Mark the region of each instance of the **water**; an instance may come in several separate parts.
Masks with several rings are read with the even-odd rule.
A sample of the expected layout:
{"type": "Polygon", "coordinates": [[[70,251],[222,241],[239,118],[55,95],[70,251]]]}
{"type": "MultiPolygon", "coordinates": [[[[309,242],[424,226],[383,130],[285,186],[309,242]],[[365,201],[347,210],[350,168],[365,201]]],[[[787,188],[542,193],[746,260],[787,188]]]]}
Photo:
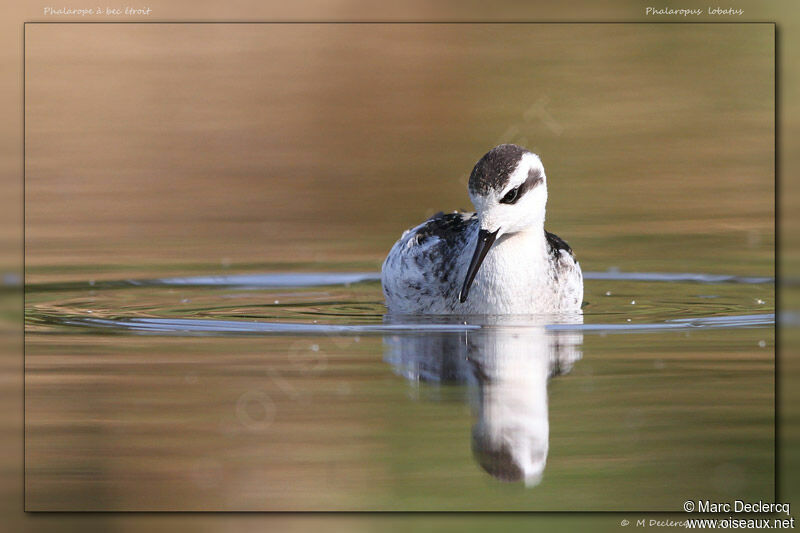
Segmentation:
{"type": "MultiPolygon", "coordinates": [[[[352,273],[284,273],[205,276],[143,280],[96,281],[31,285],[27,287],[28,301],[35,301],[33,295],[40,293],[76,293],[75,297],[56,301],[46,298],[47,305],[38,305],[28,313],[28,330],[38,332],[80,327],[90,330],[124,330],[146,334],[300,334],[304,335],[369,334],[376,335],[406,332],[458,332],[480,329],[483,320],[473,317],[450,319],[446,317],[400,317],[387,324],[383,314],[385,310],[380,292],[372,295],[377,299],[361,301],[350,289],[359,290],[352,285],[379,286],[380,273],[356,272],[352,273]],[[119,306],[120,298],[134,288],[146,299],[154,294],[176,295],[176,287],[181,289],[178,307],[171,311],[169,304],[155,303],[149,310],[146,304],[119,306]],[[271,297],[280,297],[269,304],[247,305],[230,305],[228,301],[267,300],[271,297]],[[198,306],[202,301],[218,301],[226,305],[198,306]],[[298,292],[268,292],[293,288],[298,292]],[[120,310],[130,314],[118,317],[120,310]]],[[[672,307],[665,301],[632,300],[621,305],[639,306],[622,313],[627,316],[626,323],[560,323],[559,317],[538,316],[506,318],[502,317],[483,317],[510,326],[542,325],[550,331],[632,332],[646,330],[774,326],[775,317],[764,299],[754,297],[749,308],[721,298],[719,294],[693,294],[700,301],[683,309],[672,307]],[[648,322],[666,313],[672,313],[677,317],[648,322]],[[754,314],[740,314],[750,308],[754,314]]],[[[767,277],[745,277],[701,274],[629,273],[609,272],[585,272],[584,279],[622,282],[723,283],[750,285],[773,285],[774,279],[767,277]]],[[[619,312],[608,311],[600,302],[609,303],[617,310],[625,293],[616,296],[608,289],[586,315],[619,320],[619,312]]],[[[762,289],[751,294],[765,294],[762,289]]]]}
{"type": "Polygon", "coordinates": [[[293,274],[289,273],[40,284],[27,286],[27,487],[38,508],[123,509],[653,509],[694,489],[723,500],[734,495],[768,499],[772,490],[773,286],[769,278],[722,279],[704,275],[588,272],[585,317],[485,317],[454,321],[446,318],[385,317],[376,273],[293,274]],[[539,456],[539,465],[523,461],[522,456],[539,456]]]}
{"type": "Polygon", "coordinates": [[[25,351],[26,506],[30,510],[678,510],[685,499],[771,501],[774,493],[774,27],[765,24],[319,25],[34,24],[26,26],[25,351]],[[587,274],[583,317],[486,317],[457,321],[386,316],[376,271],[399,233],[438,211],[469,207],[466,182],[472,163],[500,141],[521,143],[540,153],[548,175],[547,228],[570,243],[587,274]]]}

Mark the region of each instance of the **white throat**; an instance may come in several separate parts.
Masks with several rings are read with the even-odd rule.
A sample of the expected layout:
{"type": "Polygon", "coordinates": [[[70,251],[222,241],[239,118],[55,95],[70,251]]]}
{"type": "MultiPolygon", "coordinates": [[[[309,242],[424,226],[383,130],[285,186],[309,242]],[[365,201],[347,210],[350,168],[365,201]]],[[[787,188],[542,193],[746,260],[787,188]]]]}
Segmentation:
{"type": "MultiPolygon", "coordinates": [[[[496,241],[487,255],[476,277],[467,303],[472,313],[511,313],[515,314],[532,312],[534,299],[543,292],[535,288],[547,282],[549,269],[546,240],[543,228],[505,235],[496,241]]],[[[467,272],[465,264],[462,272],[467,272]]]]}

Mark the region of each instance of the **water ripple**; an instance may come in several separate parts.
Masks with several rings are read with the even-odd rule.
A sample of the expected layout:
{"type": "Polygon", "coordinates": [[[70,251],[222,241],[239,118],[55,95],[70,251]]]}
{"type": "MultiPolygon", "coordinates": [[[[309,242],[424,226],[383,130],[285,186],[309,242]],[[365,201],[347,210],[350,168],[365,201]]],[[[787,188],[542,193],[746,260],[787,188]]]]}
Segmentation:
{"type": "MultiPolygon", "coordinates": [[[[153,279],[139,279],[46,283],[25,285],[27,291],[67,290],[90,287],[95,290],[105,288],[134,287],[233,287],[241,289],[259,289],[326,286],[345,286],[366,282],[379,282],[381,277],[379,272],[307,272],[303,273],[269,273],[157,278],[153,279]]],[[[727,283],[750,284],[767,284],[774,283],[774,277],[741,276],[701,273],[624,272],[615,269],[603,272],[584,272],[584,280],[638,281],[659,282],[687,282],[712,284],[727,283]]]]}
{"type": "MultiPolygon", "coordinates": [[[[135,318],[107,319],[83,317],[62,317],[52,316],[40,321],[48,324],[85,328],[96,330],[114,330],[146,334],[177,335],[301,335],[360,335],[452,333],[481,329],[483,325],[463,323],[456,324],[411,322],[407,323],[347,325],[274,322],[167,318],[135,318]]],[[[549,331],[578,331],[586,333],[620,333],[703,328],[708,329],[769,327],[775,325],[775,315],[771,313],[733,316],[719,316],[669,320],[655,323],[619,324],[548,324],[543,326],[549,331]]],[[[542,324],[515,323],[503,326],[511,328],[541,327],[542,324]]]]}

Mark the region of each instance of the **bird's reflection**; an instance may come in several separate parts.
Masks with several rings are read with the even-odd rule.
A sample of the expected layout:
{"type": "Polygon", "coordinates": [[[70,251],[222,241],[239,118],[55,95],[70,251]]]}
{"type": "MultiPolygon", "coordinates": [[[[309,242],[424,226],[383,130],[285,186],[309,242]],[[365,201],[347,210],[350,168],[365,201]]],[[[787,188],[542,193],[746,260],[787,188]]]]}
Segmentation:
{"type": "MultiPolygon", "coordinates": [[[[489,318],[481,319],[480,328],[454,332],[430,332],[385,337],[386,359],[397,372],[414,382],[421,381],[449,384],[468,384],[477,400],[474,410],[478,420],[472,428],[472,450],[477,461],[486,472],[502,481],[522,481],[530,487],[541,481],[548,455],[549,427],[547,386],[549,378],[568,373],[581,355],[582,334],[577,330],[545,328],[544,324],[582,324],[582,316],[577,314],[532,320],[489,318]]],[[[430,319],[406,317],[385,317],[387,323],[431,322],[430,319]]]]}

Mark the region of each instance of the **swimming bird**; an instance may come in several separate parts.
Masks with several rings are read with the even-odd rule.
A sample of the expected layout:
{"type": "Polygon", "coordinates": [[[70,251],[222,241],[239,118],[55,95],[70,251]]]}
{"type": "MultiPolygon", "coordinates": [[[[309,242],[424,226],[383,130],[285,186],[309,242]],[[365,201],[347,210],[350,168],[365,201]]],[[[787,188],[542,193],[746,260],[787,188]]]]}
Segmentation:
{"type": "Polygon", "coordinates": [[[580,311],[583,297],[583,279],[580,267],[569,245],[560,238],[544,229],[547,188],[545,171],[539,156],[515,144],[503,144],[492,149],[476,163],[469,178],[468,191],[476,212],[438,213],[419,225],[405,232],[392,248],[383,264],[381,277],[383,290],[389,312],[393,314],[531,314],[580,311]]]}

